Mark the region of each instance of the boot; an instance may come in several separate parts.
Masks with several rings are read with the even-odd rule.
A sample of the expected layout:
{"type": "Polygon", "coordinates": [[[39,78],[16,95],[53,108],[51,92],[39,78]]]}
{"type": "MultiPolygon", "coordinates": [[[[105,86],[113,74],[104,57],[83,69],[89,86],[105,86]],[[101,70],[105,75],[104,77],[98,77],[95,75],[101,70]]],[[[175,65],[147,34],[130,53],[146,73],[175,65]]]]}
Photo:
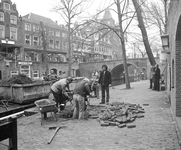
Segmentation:
{"type": "Polygon", "coordinates": [[[98,104],[105,104],[105,98],[102,98],[101,102],[98,104]]]}
{"type": "Polygon", "coordinates": [[[106,104],[109,105],[109,97],[106,97],[106,104]]]}

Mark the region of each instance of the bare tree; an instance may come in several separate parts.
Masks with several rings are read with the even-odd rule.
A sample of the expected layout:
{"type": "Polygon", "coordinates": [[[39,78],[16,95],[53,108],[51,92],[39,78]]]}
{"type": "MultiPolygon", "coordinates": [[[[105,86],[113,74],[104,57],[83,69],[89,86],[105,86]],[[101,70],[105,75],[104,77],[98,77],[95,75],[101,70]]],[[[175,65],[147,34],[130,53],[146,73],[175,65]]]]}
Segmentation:
{"type": "Polygon", "coordinates": [[[116,0],[118,1],[115,1],[115,3],[117,7],[118,16],[119,26],[120,31],[119,36],[120,34],[120,39],[122,47],[123,63],[125,75],[126,88],[129,89],[131,88],[130,85],[128,70],[126,56],[126,52],[125,43],[124,32],[125,34],[123,27],[123,14],[126,4],[126,0],[124,3],[122,10],[121,9],[120,4],[120,0],[116,0]]]}
{"type": "MultiPolygon", "coordinates": [[[[130,84],[128,73],[127,63],[126,56],[126,49],[125,45],[126,39],[126,32],[132,21],[135,17],[136,13],[136,11],[133,11],[129,9],[129,1],[125,0],[114,0],[114,3],[109,6],[113,6],[111,5],[115,4],[117,8],[117,11],[113,9],[109,9],[117,13],[118,18],[119,22],[119,25],[114,27],[111,26],[102,22],[98,21],[95,18],[91,20],[93,22],[102,25],[102,29],[101,27],[97,32],[101,30],[105,30],[104,34],[101,36],[104,36],[110,32],[114,32],[118,37],[120,41],[121,49],[120,49],[122,53],[123,63],[125,75],[126,87],[127,89],[131,89],[130,84]],[[126,24],[125,22],[126,20],[126,24]]],[[[98,15],[104,11],[106,10],[103,10],[99,12],[98,15]]]]}
{"type": "Polygon", "coordinates": [[[143,41],[148,57],[151,64],[151,65],[155,65],[156,63],[156,62],[153,55],[149,42],[147,33],[143,19],[142,15],[142,11],[143,12],[141,7],[138,2],[138,0],[132,0],[134,6],[137,13],[136,12],[138,21],[138,27],[140,28],[142,35],[143,41]]]}
{"type": "Polygon", "coordinates": [[[146,49],[141,48],[140,44],[139,46],[138,44],[137,47],[136,47],[138,52],[141,54],[142,58],[145,58],[147,54],[145,50],[146,49]]]}
{"type": "MultiPolygon", "coordinates": [[[[86,1],[84,0],[58,0],[58,2],[57,2],[55,7],[51,10],[59,14],[64,20],[68,28],[68,40],[67,38],[68,44],[68,65],[69,63],[68,75],[71,76],[72,64],[72,49],[71,51],[72,43],[71,45],[72,37],[72,26],[75,20],[74,19],[80,15],[83,11],[82,5],[84,4],[82,3],[86,1]]],[[[85,7],[84,9],[86,9],[85,7]]]]}
{"type": "Polygon", "coordinates": [[[48,74],[49,70],[48,64],[47,53],[47,39],[45,30],[43,22],[40,22],[40,36],[42,39],[43,54],[42,59],[43,57],[43,62],[45,65],[46,70],[45,73],[48,74]]]}
{"type": "Polygon", "coordinates": [[[167,21],[168,15],[168,0],[159,0],[157,1],[153,1],[149,2],[148,6],[147,4],[143,5],[143,11],[144,15],[143,17],[145,22],[147,26],[152,27],[154,26],[155,27],[159,29],[160,35],[165,34],[166,32],[167,21]]]}

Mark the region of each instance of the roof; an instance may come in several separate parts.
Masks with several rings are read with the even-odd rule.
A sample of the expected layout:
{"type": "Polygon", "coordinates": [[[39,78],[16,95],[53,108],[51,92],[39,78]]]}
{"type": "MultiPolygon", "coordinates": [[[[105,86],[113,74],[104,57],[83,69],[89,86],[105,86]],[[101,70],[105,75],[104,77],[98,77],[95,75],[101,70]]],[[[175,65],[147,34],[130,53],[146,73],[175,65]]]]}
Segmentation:
{"type": "Polygon", "coordinates": [[[22,17],[22,19],[30,22],[36,23],[40,24],[38,23],[43,22],[45,26],[53,27],[58,28],[56,27],[60,28],[60,26],[52,20],[49,18],[42,16],[32,13],[30,13],[22,17]]]}
{"type": "Polygon", "coordinates": [[[113,19],[111,13],[109,9],[106,9],[103,17],[104,20],[111,19],[113,19]]]}

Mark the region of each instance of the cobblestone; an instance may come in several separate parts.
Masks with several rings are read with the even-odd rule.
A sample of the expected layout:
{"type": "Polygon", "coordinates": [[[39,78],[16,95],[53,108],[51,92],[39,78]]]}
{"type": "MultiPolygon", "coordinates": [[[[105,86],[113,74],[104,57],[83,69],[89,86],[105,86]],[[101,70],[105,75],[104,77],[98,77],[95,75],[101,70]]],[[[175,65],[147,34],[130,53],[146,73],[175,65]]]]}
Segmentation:
{"type": "MultiPolygon", "coordinates": [[[[148,86],[149,81],[139,81],[131,84],[132,89],[128,90],[124,89],[125,85],[115,86],[114,89],[110,89],[111,96],[110,101],[125,102],[139,104],[145,109],[144,118],[139,118],[134,121],[135,128],[119,128],[116,126],[101,127],[99,123],[96,119],[82,120],[74,120],[64,121],[59,118],[58,122],[54,122],[53,118],[48,118],[48,120],[44,121],[42,127],[40,124],[40,113],[29,117],[20,118],[18,121],[18,142],[19,150],[180,150],[179,144],[173,121],[171,114],[169,105],[165,96],[165,91],[157,92],[148,89],[149,85],[148,86]],[[48,130],[48,127],[53,126],[60,126],[62,125],[68,127],[60,129],[51,144],[47,145],[47,142],[51,136],[54,130],[48,130]],[[150,104],[144,107],[143,104],[150,104]]],[[[98,104],[99,100],[95,99],[91,99],[91,104],[98,104]]]]}

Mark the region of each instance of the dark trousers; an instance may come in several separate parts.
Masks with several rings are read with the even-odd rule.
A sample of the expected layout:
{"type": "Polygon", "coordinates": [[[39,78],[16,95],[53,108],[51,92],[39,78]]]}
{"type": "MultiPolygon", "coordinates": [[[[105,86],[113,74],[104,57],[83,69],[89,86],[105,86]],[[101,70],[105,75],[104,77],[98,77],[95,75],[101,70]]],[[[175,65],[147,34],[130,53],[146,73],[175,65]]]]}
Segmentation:
{"type": "Polygon", "coordinates": [[[52,90],[51,91],[53,94],[55,102],[56,102],[56,106],[58,107],[58,105],[63,104],[64,104],[67,99],[67,98],[63,93],[62,95],[62,91],[58,93],[57,93],[52,90]]]}
{"type": "Polygon", "coordinates": [[[153,80],[151,78],[150,80],[150,89],[152,89],[153,84],[153,80]]]}
{"type": "Polygon", "coordinates": [[[160,79],[159,78],[155,78],[154,87],[155,92],[156,91],[160,91],[160,79]]]}
{"type": "Polygon", "coordinates": [[[102,103],[105,103],[105,91],[106,93],[106,102],[109,102],[109,96],[110,98],[109,91],[109,86],[101,86],[102,94],[102,103]]]}

